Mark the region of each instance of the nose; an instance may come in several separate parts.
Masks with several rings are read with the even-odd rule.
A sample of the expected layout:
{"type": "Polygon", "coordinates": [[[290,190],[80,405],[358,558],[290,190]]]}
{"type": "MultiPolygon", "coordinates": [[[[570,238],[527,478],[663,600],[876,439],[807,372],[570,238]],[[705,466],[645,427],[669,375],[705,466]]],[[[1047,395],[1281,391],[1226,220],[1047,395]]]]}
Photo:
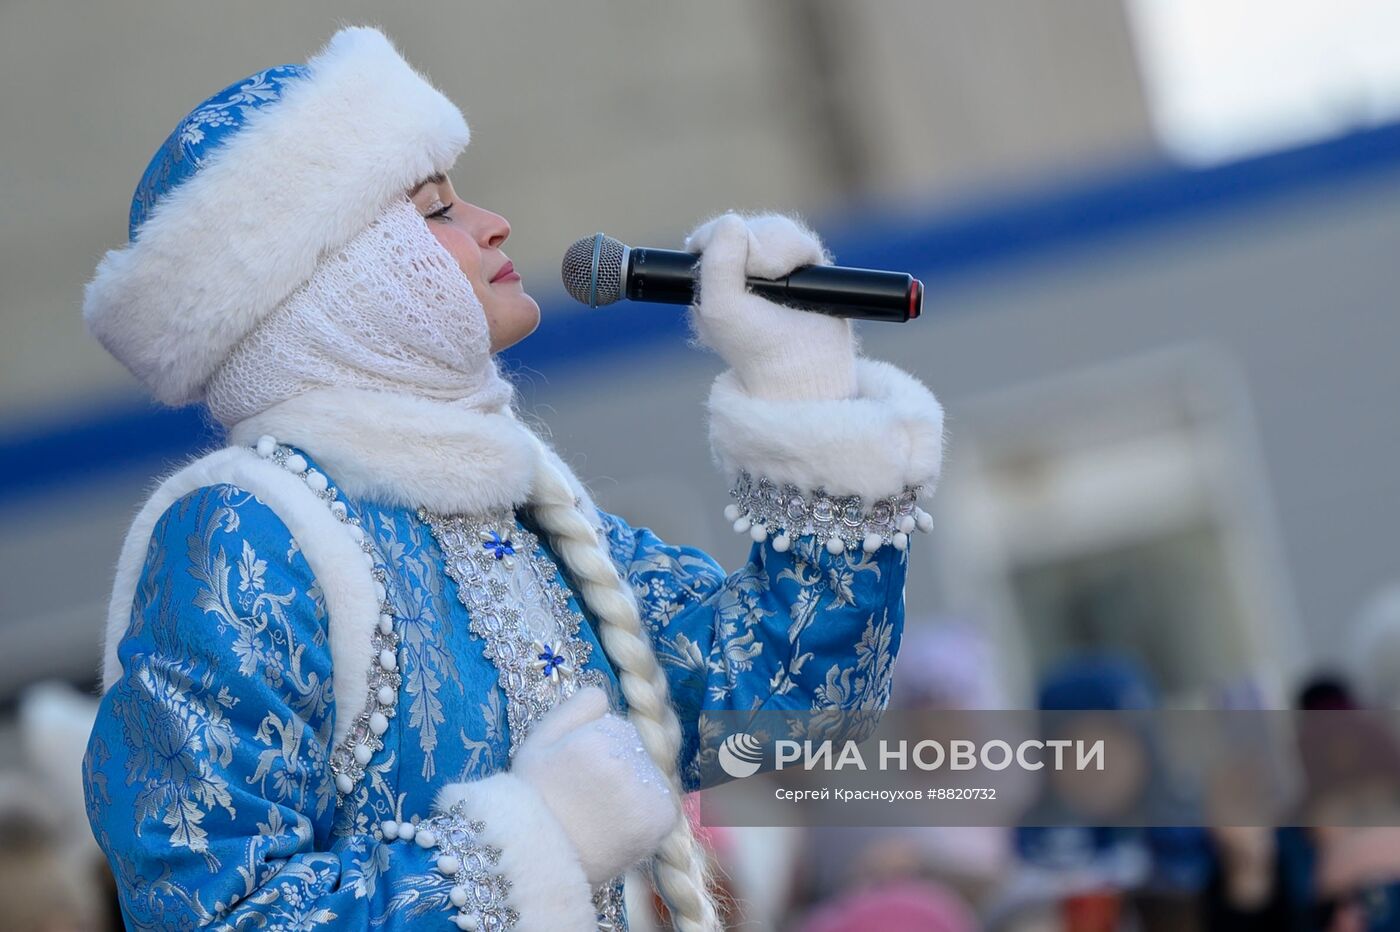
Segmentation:
{"type": "Polygon", "coordinates": [[[510,224],[503,216],[481,207],[475,207],[478,214],[476,225],[478,242],[485,248],[499,248],[509,237],[511,230],[510,224]]]}

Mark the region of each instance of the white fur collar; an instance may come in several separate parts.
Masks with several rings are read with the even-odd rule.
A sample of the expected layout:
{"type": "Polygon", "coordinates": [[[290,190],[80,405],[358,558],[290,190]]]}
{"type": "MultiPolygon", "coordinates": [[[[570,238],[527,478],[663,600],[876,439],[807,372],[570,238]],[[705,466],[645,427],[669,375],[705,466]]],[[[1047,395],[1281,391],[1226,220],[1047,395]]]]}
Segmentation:
{"type": "Polygon", "coordinates": [[[541,455],[561,470],[585,505],[585,514],[595,520],[596,507],[569,467],[506,406],[496,412],[483,412],[414,395],[347,388],[316,389],[287,400],[231,428],[230,443],[251,446],[264,434],[303,450],[316,460],[336,485],[349,496],[406,508],[424,507],[441,514],[479,514],[500,508],[519,506],[529,501],[541,455]]]}

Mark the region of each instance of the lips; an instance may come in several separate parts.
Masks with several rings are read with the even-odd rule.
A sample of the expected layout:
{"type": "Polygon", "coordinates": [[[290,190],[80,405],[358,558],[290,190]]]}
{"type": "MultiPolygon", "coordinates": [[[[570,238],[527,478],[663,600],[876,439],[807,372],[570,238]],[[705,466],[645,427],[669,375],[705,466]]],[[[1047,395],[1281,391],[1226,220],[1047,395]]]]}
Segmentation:
{"type": "Polygon", "coordinates": [[[495,283],[509,276],[515,272],[512,261],[507,261],[490,280],[490,283],[495,283]]]}

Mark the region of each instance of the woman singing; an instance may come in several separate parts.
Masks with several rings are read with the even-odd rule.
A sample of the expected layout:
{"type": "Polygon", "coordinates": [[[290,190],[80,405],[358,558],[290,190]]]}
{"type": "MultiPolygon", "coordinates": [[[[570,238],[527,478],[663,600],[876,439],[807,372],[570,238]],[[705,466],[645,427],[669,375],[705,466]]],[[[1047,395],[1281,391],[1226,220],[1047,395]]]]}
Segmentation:
{"type": "Polygon", "coordinates": [[[346,28],[306,64],[274,67],[227,87],[186,116],[150,162],[132,201],[129,244],[106,255],[85,295],[89,328],[163,404],[201,403],[227,429],[228,444],[165,478],[134,520],[117,567],[104,656],[105,696],[85,761],[90,823],[114,870],[129,928],[582,930],[625,928],[621,876],[645,860],[679,930],[721,927],[681,796],[711,782],[716,735],[700,733],[701,712],[726,709],[881,710],[901,635],[908,535],[930,519],[915,503],[937,480],[942,448],[942,409],[924,386],[898,368],[858,357],[849,321],[778,306],[745,292],[744,275],[777,276],[827,258],[816,236],[787,217],[723,215],[694,231],[687,246],[700,256],[702,297],[690,313],[696,336],[729,364],[709,396],[713,453],[735,489],[727,514],[754,542],[747,565],[729,575],[710,557],[600,510],[564,462],[517,415],[494,354],[534,331],[540,311],[502,250],[511,230],[504,218],[461,198],[445,175],[469,140],[463,115],[371,28],[346,28]]]}

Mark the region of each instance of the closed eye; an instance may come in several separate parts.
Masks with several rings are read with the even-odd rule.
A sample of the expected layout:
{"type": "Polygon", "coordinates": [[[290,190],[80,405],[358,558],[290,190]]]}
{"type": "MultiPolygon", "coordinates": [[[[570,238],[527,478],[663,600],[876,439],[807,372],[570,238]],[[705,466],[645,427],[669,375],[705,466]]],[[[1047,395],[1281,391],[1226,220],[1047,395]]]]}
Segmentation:
{"type": "Polygon", "coordinates": [[[431,213],[425,215],[426,218],[433,219],[440,219],[445,218],[450,209],[454,206],[455,202],[452,202],[445,205],[431,213]]]}

